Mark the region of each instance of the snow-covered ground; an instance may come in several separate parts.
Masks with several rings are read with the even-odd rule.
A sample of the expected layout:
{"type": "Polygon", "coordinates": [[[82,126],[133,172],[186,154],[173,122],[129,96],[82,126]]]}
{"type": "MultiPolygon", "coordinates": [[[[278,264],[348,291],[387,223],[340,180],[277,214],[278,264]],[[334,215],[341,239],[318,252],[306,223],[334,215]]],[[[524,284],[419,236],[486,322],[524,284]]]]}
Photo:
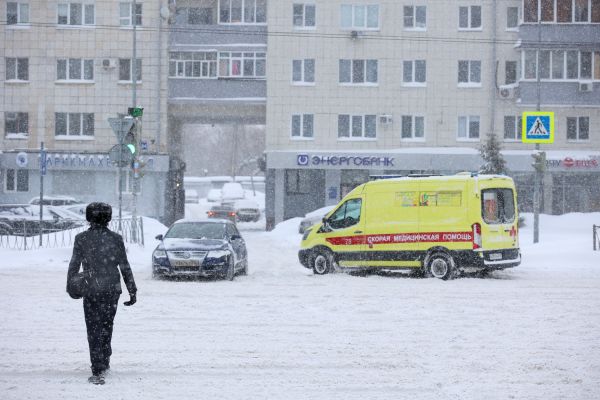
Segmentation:
{"type": "Polygon", "coordinates": [[[469,278],[447,281],[389,276],[360,277],[341,274],[317,277],[297,263],[298,219],[287,221],[269,233],[242,226],[250,255],[250,274],[233,281],[152,281],[149,260],[157,235],[166,229],[155,221],[145,220],[146,247],[129,246],[128,251],[139,289],[137,305],[118,308],[113,339],[112,369],[105,386],[88,385],[89,361],[81,301],[71,300],[64,291],[70,248],[27,251],[0,250],[0,399],[423,399],[596,399],[600,398],[600,252],[592,252],[592,223],[600,224],[600,213],[541,217],[540,244],[532,245],[531,215],[520,234],[524,263],[515,269],[495,273],[487,279],[469,278]]]}

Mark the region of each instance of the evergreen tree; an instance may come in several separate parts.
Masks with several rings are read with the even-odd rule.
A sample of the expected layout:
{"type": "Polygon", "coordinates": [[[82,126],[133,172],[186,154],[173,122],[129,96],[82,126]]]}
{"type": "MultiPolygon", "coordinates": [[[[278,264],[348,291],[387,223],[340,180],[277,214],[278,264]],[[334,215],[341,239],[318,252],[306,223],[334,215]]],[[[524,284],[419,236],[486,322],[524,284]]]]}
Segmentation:
{"type": "Polygon", "coordinates": [[[506,166],[506,162],[501,153],[501,144],[496,135],[492,132],[488,137],[485,143],[483,143],[479,150],[480,151],[480,155],[484,162],[480,169],[479,173],[484,174],[507,174],[508,171],[506,166]]]}

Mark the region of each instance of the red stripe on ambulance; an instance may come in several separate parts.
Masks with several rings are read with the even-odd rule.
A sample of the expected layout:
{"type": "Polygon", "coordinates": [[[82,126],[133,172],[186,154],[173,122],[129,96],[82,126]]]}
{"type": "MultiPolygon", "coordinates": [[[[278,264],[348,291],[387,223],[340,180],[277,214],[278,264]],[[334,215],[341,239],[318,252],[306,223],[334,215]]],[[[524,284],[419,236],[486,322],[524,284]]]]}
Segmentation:
{"type": "Polygon", "coordinates": [[[340,245],[344,246],[357,245],[362,245],[410,243],[429,243],[452,242],[473,242],[473,232],[431,232],[429,233],[412,233],[390,234],[360,235],[353,236],[335,237],[327,238],[326,241],[333,245],[340,245]]]}

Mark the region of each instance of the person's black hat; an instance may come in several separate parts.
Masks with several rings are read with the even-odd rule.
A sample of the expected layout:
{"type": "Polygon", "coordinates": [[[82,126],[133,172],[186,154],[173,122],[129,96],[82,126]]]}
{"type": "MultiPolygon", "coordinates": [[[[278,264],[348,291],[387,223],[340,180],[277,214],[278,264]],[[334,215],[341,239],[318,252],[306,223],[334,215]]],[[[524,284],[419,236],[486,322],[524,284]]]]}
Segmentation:
{"type": "Polygon", "coordinates": [[[103,225],[107,225],[112,218],[112,207],[108,204],[100,202],[94,202],[89,204],[86,208],[86,220],[91,223],[94,223],[103,225]]]}

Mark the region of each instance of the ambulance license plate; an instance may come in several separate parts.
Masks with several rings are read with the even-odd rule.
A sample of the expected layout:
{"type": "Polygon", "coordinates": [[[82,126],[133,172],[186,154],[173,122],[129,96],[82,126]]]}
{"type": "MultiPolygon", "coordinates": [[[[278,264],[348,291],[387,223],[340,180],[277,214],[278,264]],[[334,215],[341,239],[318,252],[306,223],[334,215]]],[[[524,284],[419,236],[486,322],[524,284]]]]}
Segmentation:
{"type": "Polygon", "coordinates": [[[498,260],[502,260],[502,253],[490,253],[489,255],[489,259],[493,261],[498,260]]]}

